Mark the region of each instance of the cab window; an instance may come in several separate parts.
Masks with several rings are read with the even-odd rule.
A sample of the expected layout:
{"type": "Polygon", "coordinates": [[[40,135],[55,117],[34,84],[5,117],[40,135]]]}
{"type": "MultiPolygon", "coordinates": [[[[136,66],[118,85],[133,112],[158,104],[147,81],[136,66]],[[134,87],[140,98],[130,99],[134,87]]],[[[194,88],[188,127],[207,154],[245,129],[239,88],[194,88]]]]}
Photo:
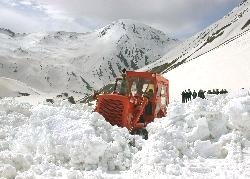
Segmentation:
{"type": "Polygon", "coordinates": [[[142,95],[149,91],[153,91],[154,93],[154,85],[152,81],[148,79],[145,79],[137,77],[132,77],[134,78],[128,79],[130,80],[129,82],[131,86],[130,87],[130,91],[133,96],[137,94],[140,95],[142,95]]]}
{"type": "Polygon", "coordinates": [[[164,86],[161,87],[160,95],[161,99],[161,103],[162,105],[166,105],[166,90],[164,86]]]}

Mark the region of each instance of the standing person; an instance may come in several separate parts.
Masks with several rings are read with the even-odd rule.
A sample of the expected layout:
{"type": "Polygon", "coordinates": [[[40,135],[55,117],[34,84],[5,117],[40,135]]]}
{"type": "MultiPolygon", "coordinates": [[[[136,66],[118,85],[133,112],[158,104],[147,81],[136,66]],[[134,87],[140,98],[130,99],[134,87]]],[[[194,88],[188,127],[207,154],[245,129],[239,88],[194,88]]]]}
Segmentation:
{"type": "Polygon", "coordinates": [[[194,100],[197,96],[197,93],[194,89],[194,91],[192,95],[194,100]]]}
{"type": "Polygon", "coordinates": [[[201,98],[204,99],[205,99],[205,93],[206,91],[201,90],[201,98]]]}
{"type": "Polygon", "coordinates": [[[188,99],[188,94],[186,90],[184,92],[184,98],[186,104],[188,99]]]}
{"type": "Polygon", "coordinates": [[[181,93],[182,97],[182,103],[185,103],[185,92],[184,91],[181,93]]]}
{"type": "Polygon", "coordinates": [[[188,89],[187,96],[188,101],[191,101],[192,93],[190,90],[191,89],[188,89]]]}
{"type": "Polygon", "coordinates": [[[122,79],[120,93],[122,95],[127,95],[128,91],[127,90],[127,82],[126,73],[123,73],[122,75],[122,79]]]}
{"type": "Polygon", "coordinates": [[[203,93],[201,89],[200,89],[198,93],[198,97],[201,98],[202,98],[202,93],[203,93]]]}

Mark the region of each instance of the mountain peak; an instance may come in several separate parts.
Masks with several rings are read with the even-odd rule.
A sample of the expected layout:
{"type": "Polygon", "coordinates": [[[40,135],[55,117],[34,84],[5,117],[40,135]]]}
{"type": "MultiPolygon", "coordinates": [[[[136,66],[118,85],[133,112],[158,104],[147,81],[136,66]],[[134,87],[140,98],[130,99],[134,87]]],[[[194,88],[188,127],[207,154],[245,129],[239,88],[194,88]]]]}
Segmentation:
{"type": "Polygon", "coordinates": [[[15,35],[15,33],[9,29],[1,28],[0,29],[0,33],[10,36],[10,37],[14,37],[15,35]]]}
{"type": "Polygon", "coordinates": [[[119,19],[117,20],[112,22],[112,24],[116,25],[120,25],[124,26],[124,25],[128,27],[133,26],[139,26],[147,28],[151,28],[154,29],[154,28],[150,26],[145,24],[132,19],[119,19]]]}
{"type": "Polygon", "coordinates": [[[128,19],[120,19],[115,21],[114,21],[110,24],[106,26],[101,29],[100,28],[100,32],[101,36],[103,36],[108,33],[110,32],[112,33],[114,31],[122,33],[127,33],[132,30],[133,33],[137,33],[136,30],[136,28],[140,27],[144,27],[144,29],[150,28],[150,27],[144,24],[138,22],[134,20],[128,19]]]}
{"type": "MultiPolygon", "coordinates": [[[[164,41],[174,40],[174,41],[178,42],[178,40],[167,35],[163,32],[150,26],[136,21],[131,19],[120,19],[116,21],[114,21],[110,24],[104,27],[97,31],[99,33],[99,37],[104,37],[104,36],[109,38],[116,37],[114,38],[125,36],[133,38],[141,38],[152,39],[156,41],[157,43],[161,38],[164,41]]],[[[161,40],[160,43],[163,43],[161,40]]]]}
{"type": "Polygon", "coordinates": [[[133,32],[136,33],[135,30],[135,28],[140,28],[146,30],[146,29],[154,31],[158,31],[156,32],[160,33],[164,34],[165,33],[148,25],[137,21],[132,19],[119,19],[115,21],[114,21],[109,25],[107,26],[118,27],[119,27],[123,29],[124,30],[128,30],[132,28],[133,32]]]}
{"type": "Polygon", "coordinates": [[[9,58],[4,58],[0,59],[0,75],[16,79],[25,83],[30,86],[43,91],[55,91],[60,90],[83,93],[87,93],[93,89],[98,89],[113,81],[115,77],[119,76],[122,69],[125,68],[129,70],[136,70],[148,64],[153,62],[161,57],[168,51],[178,44],[175,40],[168,37],[162,32],[144,24],[128,19],[121,19],[101,29],[93,32],[86,33],[66,32],[62,31],[42,33],[33,33],[16,40],[11,40],[8,38],[1,38],[0,50],[2,48],[2,54],[7,54],[9,58]],[[29,59],[29,65],[26,64],[29,59]]]}

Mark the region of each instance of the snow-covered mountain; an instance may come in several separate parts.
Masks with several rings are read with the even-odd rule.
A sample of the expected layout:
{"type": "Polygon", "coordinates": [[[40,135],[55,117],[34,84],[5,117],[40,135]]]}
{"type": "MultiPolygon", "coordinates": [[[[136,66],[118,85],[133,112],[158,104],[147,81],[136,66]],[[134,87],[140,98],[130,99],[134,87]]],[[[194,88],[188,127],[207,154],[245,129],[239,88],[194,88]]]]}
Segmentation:
{"type": "Polygon", "coordinates": [[[182,64],[190,61],[196,58],[233,41],[238,38],[245,35],[250,29],[250,4],[249,0],[244,0],[240,5],[235,8],[228,14],[221,19],[202,31],[192,37],[188,39],[178,46],[170,51],[160,59],[144,68],[141,70],[152,70],[159,73],[163,73],[169,71],[174,68],[182,64]]]}
{"type": "Polygon", "coordinates": [[[103,28],[89,33],[61,32],[38,33],[24,34],[16,34],[10,30],[0,29],[0,76],[15,79],[41,91],[49,92],[68,91],[79,93],[83,93],[93,89],[97,89],[114,80],[115,77],[118,76],[123,68],[130,69],[138,69],[155,61],[161,57],[172,48],[179,44],[179,40],[172,39],[162,32],[151,27],[131,20],[119,20],[103,28]]]}
{"type": "Polygon", "coordinates": [[[189,88],[193,91],[194,90],[198,91],[198,90],[202,89],[206,91],[214,89],[224,89],[233,90],[241,88],[250,89],[250,42],[250,30],[249,32],[233,41],[218,48],[197,58],[174,69],[164,74],[165,77],[169,79],[171,85],[170,92],[170,100],[180,100],[182,91],[189,88]]]}
{"type": "Polygon", "coordinates": [[[0,33],[5,34],[11,37],[14,37],[15,35],[16,34],[9,29],[0,28],[0,33]]]}

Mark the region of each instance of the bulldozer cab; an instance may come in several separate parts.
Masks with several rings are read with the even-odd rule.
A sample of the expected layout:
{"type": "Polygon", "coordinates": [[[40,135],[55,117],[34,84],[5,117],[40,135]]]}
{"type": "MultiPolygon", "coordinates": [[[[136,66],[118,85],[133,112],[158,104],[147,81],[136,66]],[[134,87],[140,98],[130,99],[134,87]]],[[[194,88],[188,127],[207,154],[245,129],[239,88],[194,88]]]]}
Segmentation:
{"type": "Polygon", "coordinates": [[[154,120],[154,118],[160,118],[166,116],[166,108],[169,102],[169,84],[167,79],[158,74],[149,72],[143,72],[127,71],[123,73],[121,78],[117,78],[115,84],[114,91],[110,94],[104,94],[98,96],[97,101],[96,111],[103,115],[107,121],[114,125],[117,125],[121,127],[127,127],[131,131],[138,130],[136,129],[144,128],[146,125],[154,120]],[[115,112],[119,110],[119,115],[115,112]]]}
{"type": "Polygon", "coordinates": [[[121,95],[131,95],[133,96],[146,94],[151,91],[153,96],[154,88],[154,84],[152,80],[139,77],[129,76],[124,79],[125,78],[117,78],[116,81],[114,91],[114,93],[117,93],[121,95]]]}

